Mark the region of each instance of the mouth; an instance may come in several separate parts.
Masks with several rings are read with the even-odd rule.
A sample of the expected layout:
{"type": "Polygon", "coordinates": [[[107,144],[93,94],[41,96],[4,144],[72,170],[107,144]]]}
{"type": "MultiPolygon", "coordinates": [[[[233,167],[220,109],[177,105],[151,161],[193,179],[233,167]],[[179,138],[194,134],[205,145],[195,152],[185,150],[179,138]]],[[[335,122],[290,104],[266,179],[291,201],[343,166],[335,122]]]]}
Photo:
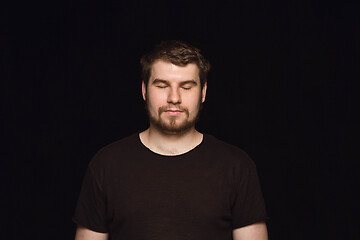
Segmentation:
{"type": "Polygon", "coordinates": [[[184,114],[188,116],[189,116],[189,111],[185,108],[180,106],[178,107],[171,106],[168,106],[164,107],[160,107],[158,112],[160,116],[163,113],[168,116],[173,117],[175,117],[180,116],[184,114]]]}
{"type": "Polygon", "coordinates": [[[165,110],[164,112],[169,115],[174,116],[180,115],[180,114],[184,112],[180,110],[165,110]]]}

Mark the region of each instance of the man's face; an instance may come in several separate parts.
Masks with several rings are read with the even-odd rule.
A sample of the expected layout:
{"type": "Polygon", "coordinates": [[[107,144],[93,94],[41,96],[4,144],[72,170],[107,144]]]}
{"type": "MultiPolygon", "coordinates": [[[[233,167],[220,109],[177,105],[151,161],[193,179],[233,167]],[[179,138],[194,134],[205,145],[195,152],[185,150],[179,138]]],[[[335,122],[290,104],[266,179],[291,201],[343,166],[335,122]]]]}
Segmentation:
{"type": "Polygon", "coordinates": [[[196,64],[191,63],[184,66],[178,66],[171,63],[159,60],[152,65],[151,74],[147,87],[143,82],[142,87],[142,91],[143,97],[146,103],[150,121],[150,125],[167,134],[176,134],[185,132],[190,129],[193,129],[198,116],[201,104],[205,101],[206,91],[207,85],[205,84],[202,90],[199,75],[199,70],[196,64]]]}

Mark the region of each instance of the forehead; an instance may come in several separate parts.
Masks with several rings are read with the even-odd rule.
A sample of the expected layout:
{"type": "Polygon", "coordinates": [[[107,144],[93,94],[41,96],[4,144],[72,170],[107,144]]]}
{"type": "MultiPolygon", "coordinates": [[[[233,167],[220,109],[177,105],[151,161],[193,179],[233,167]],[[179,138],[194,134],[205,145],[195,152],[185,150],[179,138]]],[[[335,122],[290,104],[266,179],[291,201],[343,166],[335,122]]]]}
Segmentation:
{"type": "Polygon", "coordinates": [[[167,81],[175,80],[173,81],[180,80],[178,81],[185,80],[191,80],[200,81],[199,76],[199,70],[198,66],[194,63],[190,63],[184,66],[179,66],[162,60],[158,60],[153,63],[153,64],[151,68],[151,75],[150,80],[158,79],[169,80],[167,81]]]}

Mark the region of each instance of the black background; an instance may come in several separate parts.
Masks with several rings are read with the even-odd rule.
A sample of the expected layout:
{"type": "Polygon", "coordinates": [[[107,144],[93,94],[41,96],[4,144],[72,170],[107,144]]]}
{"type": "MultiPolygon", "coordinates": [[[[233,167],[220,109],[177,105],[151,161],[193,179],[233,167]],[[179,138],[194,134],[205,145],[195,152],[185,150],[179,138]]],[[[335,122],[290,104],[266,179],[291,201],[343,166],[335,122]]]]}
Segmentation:
{"type": "Polygon", "coordinates": [[[359,202],[359,140],[358,96],[360,27],[358,2],[278,1],[203,1],[199,2],[167,1],[152,2],[120,1],[35,1],[3,3],[1,14],[2,29],[1,126],[2,143],[1,170],[2,183],[1,198],[5,201],[2,207],[1,239],[73,239],[75,227],[71,220],[86,167],[93,154],[104,145],[146,128],[148,124],[141,96],[139,57],[162,39],[179,39],[187,41],[199,47],[212,64],[209,78],[207,99],[198,125],[198,129],[245,149],[257,165],[270,219],[268,225],[270,239],[360,239],[359,202]]]}

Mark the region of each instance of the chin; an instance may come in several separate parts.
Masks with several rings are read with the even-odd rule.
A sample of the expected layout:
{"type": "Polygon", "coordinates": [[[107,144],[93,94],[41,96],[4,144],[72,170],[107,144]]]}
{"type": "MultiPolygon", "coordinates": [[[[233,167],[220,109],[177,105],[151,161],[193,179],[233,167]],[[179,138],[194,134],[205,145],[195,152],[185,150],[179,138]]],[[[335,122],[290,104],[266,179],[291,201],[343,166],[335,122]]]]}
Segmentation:
{"type": "Polygon", "coordinates": [[[193,128],[194,128],[194,123],[192,122],[185,122],[172,124],[161,122],[153,122],[153,125],[160,131],[166,134],[170,135],[174,135],[183,134],[189,131],[193,128]]]}

